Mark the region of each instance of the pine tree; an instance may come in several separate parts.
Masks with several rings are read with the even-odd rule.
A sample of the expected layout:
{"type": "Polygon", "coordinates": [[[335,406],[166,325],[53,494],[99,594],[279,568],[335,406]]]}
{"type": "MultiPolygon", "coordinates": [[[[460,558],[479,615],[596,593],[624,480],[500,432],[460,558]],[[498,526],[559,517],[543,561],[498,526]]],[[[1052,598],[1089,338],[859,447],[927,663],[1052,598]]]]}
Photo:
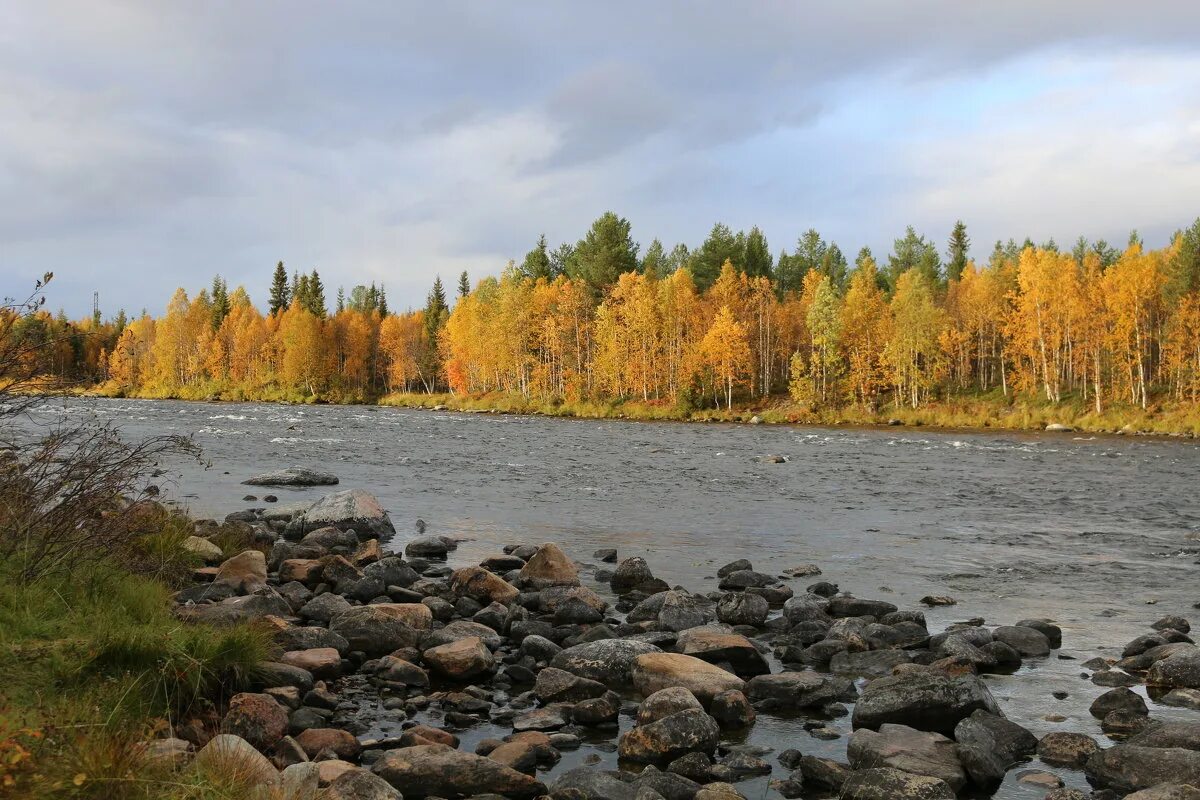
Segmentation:
{"type": "Polygon", "coordinates": [[[970,241],[965,224],[962,220],[957,220],[953,228],[948,242],[946,272],[948,280],[956,281],[960,279],[969,257],[970,241]]]}
{"type": "Polygon", "coordinates": [[[389,316],[389,312],[384,284],[381,281],[378,293],[378,298],[376,308],[381,318],[389,316]]]}
{"type": "Polygon", "coordinates": [[[336,313],[341,314],[345,308],[345,298],[343,286],[339,286],[337,291],[336,300],[336,313]]]}
{"type": "Polygon", "coordinates": [[[213,278],[211,290],[212,317],[211,326],[214,331],[220,328],[221,324],[229,313],[231,309],[226,282],[218,275],[213,278]]]}
{"type": "Polygon", "coordinates": [[[719,222],[714,224],[708,236],[699,248],[692,254],[688,264],[688,268],[698,289],[705,292],[717,279],[725,262],[729,261],[737,268],[743,260],[744,241],[740,243],[729,227],[719,222]]]}
{"type": "Polygon", "coordinates": [[[640,265],[639,271],[645,274],[657,277],[665,274],[666,262],[666,254],[663,244],[659,239],[655,238],[648,247],[640,265]]]}
{"type": "Polygon", "coordinates": [[[526,254],[520,268],[521,274],[526,277],[535,280],[542,278],[549,280],[554,277],[546,238],[543,233],[539,238],[534,248],[526,254]]]}
{"type": "Polygon", "coordinates": [[[743,272],[750,277],[770,277],[772,273],[773,259],[766,238],[758,227],[754,225],[746,237],[741,261],[743,266],[743,272]]]}
{"type": "Polygon", "coordinates": [[[588,284],[595,296],[600,296],[610,288],[622,273],[636,271],[638,247],[631,238],[629,221],[611,212],[606,212],[593,223],[584,239],[579,242],[572,255],[573,277],[581,278],[588,284]]]}
{"type": "Polygon", "coordinates": [[[307,293],[305,307],[318,318],[324,318],[328,315],[323,284],[317,270],[314,268],[307,280],[307,293]]]}
{"type": "Polygon", "coordinates": [[[457,292],[459,298],[464,298],[470,294],[470,285],[468,273],[465,269],[459,276],[457,292]]]}
{"type": "Polygon", "coordinates": [[[289,306],[291,301],[291,291],[289,287],[287,274],[282,261],[279,261],[275,269],[269,295],[269,315],[275,315],[289,306]]]}
{"type": "Polygon", "coordinates": [[[429,392],[433,391],[439,381],[442,370],[442,361],[440,355],[440,334],[450,316],[443,285],[438,275],[428,295],[424,313],[424,344],[421,361],[421,372],[429,392]]]}

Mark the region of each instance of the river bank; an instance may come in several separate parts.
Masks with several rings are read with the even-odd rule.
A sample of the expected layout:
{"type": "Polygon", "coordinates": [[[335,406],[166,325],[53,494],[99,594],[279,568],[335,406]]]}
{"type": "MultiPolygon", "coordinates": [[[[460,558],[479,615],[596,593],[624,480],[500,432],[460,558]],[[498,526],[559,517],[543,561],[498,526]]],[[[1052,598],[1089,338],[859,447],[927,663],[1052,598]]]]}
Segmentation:
{"type": "Polygon", "coordinates": [[[1180,614],[1141,613],[1142,635],[1111,652],[1050,619],[972,619],[958,611],[958,598],[932,595],[905,607],[840,586],[837,565],[793,562],[780,572],[761,572],[746,558],[715,566],[702,587],[673,587],[657,576],[658,558],[625,555],[618,547],[580,553],[577,545],[512,541],[480,556],[469,540],[425,529],[428,523],[392,518],[372,495],[352,488],[296,509],[266,504],[230,513],[223,522],[197,520],[190,546],[210,563],[175,599],[182,619],[196,624],[252,623],[270,632],[276,648],[248,690],[167,732],[155,749],[174,754],[179,769],[233,751],[253,765],[251,784],[329,786],[332,798],[425,797],[462,797],[488,793],[517,798],[732,800],[763,796],[878,799],[977,796],[1082,800],[1093,785],[1115,797],[1160,784],[1200,782],[1200,655],[1180,614]]]}
{"type": "Polygon", "coordinates": [[[1011,398],[996,393],[931,402],[917,408],[889,405],[877,410],[855,405],[818,408],[800,406],[778,397],[751,403],[736,404],[733,409],[696,409],[678,404],[633,399],[571,402],[558,398],[532,398],[517,393],[499,392],[477,395],[450,393],[392,393],[377,397],[348,393],[309,395],[279,390],[249,393],[213,387],[199,387],[189,392],[128,394],[113,386],[100,386],[74,392],[76,396],[118,398],[255,403],[274,402],[304,405],[377,405],[390,407],[591,419],[805,425],[825,427],[870,426],[910,427],[954,431],[1058,431],[1120,435],[1135,434],[1195,438],[1200,435],[1200,411],[1195,404],[1158,402],[1146,411],[1136,406],[1114,404],[1097,413],[1091,403],[1074,397],[1052,404],[1033,398],[1011,398]]]}

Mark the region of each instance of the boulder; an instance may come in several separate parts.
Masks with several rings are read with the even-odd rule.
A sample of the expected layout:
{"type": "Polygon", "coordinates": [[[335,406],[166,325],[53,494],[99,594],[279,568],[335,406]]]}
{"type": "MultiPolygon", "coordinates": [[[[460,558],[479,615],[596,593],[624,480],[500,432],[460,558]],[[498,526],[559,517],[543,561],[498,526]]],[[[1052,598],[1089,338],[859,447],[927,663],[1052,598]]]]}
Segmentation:
{"type": "Polygon", "coordinates": [[[302,619],[328,623],[333,617],[345,611],[349,610],[354,607],[349,601],[334,592],[326,592],[312,598],[301,607],[297,613],[302,619]]]}
{"type": "Polygon", "coordinates": [[[711,753],[717,746],[720,736],[720,730],[715,720],[700,709],[687,709],[666,716],[653,722],[635,727],[620,737],[617,754],[623,759],[642,763],[670,761],[693,751],[711,753]]]}
{"type": "Polygon", "coordinates": [[[208,540],[199,536],[190,535],[182,543],[182,548],[196,555],[206,564],[219,564],[223,558],[223,553],[220,547],[208,540]]]}
{"type": "Polygon", "coordinates": [[[301,668],[311,673],[317,680],[334,680],[342,675],[342,661],[341,656],[337,649],[323,647],[284,652],[280,659],[280,663],[301,668]]]}
{"type": "Polygon", "coordinates": [[[430,684],[427,673],[420,667],[410,662],[389,654],[378,660],[375,673],[378,678],[384,681],[419,688],[428,688],[430,684]]]}
{"type": "Polygon", "coordinates": [[[416,646],[424,634],[424,629],[409,625],[410,620],[419,620],[411,609],[422,608],[431,622],[431,614],[426,606],[419,604],[378,604],[350,608],[334,615],[330,620],[329,629],[347,640],[352,650],[362,651],[370,657],[382,656],[403,648],[416,646]]]}
{"type": "Polygon", "coordinates": [[[742,690],[746,683],[735,675],[698,658],[681,654],[652,652],[635,657],[631,671],[631,679],[636,689],[644,696],[648,696],[662,689],[670,687],[682,687],[688,689],[702,702],[707,703],[718,693],[732,689],[742,690]]]}
{"type": "Polygon", "coordinates": [[[480,623],[468,620],[455,620],[440,628],[429,631],[421,640],[420,646],[422,650],[469,638],[478,638],[490,649],[494,650],[500,647],[502,643],[502,637],[493,629],[480,623]]]}
{"type": "Polygon", "coordinates": [[[214,584],[231,586],[240,594],[249,594],[266,586],[267,574],[266,554],[257,550],[246,550],[228,559],[221,564],[213,580],[214,584]]]}
{"type": "Polygon", "coordinates": [[[698,627],[683,631],[678,638],[676,648],[680,653],[696,657],[713,664],[728,664],[734,673],[742,677],[750,677],[770,673],[770,668],[765,659],[750,640],[744,636],[716,628],[698,627]]]}
{"type": "Polygon", "coordinates": [[[263,588],[253,594],[227,598],[218,602],[180,608],[178,612],[184,620],[215,625],[233,625],[262,619],[269,616],[286,617],[292,613],[291,607],[284,598],[270,588],[263,588]]]}
{"type": "Polygon", "coordinates": [[[717,602],[716,611],[717,618],[720,622],[731,625],[743,625],[760,626],[764,624],[769,613],[769,604],[766,599],[758,595],[743,593],[731,592],[726,594],[717,602]]]}
{"type": "Polygon", "coordinates": [[[750,569],[732,571],[719,579],[718,586],[722,591],[737,590],[744,590],[752,588],[761,588],[778,584],[779,580],[773,576],[750,569]]]}
{"type": "Polygon", "coordinates": [[[953,737],[958,744],[958,758],[973,782],[982,786],[989,786],[1002,781],[1009,767],[1035,752],[1038,744],[1037,738],[1026,729],[1004,718],[982,710],[978,710],[956,724],[953,737]]]}
{"type": "Polygon", "coordinates": [[[685,591],[672,590],[660,594],[662,598],[657,619],[661,630],[678,632],[704,625],[708,622],[708,613],[698,605],[694,597],[685,591]]]}
{"type": "Polygon", "coordinates": [[[323,800],[403,800],[402,794],[384,780],[366,769],[355,769],[344,772],[329,784],[325,791],[323,800]]]}
{"type": "Polygon", "coordinates": [[[283,651],[300,650],[306,650],[316,648],[333,648],[343,655],[349,654],[349,643],[341,636],[325,628],[313,626],[290,626],[272,634],[274,641],[283,651]]]}
{"type": "Polygon", "coordinates": [[[609,686],[630,683],[635,658],[643,655],[661,653],[660,648],[648,643],[625,639],[607,639],[577,645],[563,650],[554,656],[550,665],[582,677],[601,682],[609,686]]]}
{"type": "Polygon", "coordinates": [[[242,482],[244,485],[263,486],[276,486],[305,487],[337,485],[339,480],[336,475],[300,467],[292,467],[256,475],[242,482]]]}
{"type": "Polygon", "coordinates": [[[532,777],[485,757],[459,751],[441,744],[429,744],[387,751],[371,768],[374,773],[402,792],[407,800],[431,796],[447,798],[485,794],[496,794],[518,798],[530,798],[547,793],[544,784],[532,777]]]}
{"type": "Polygon", "coordinates": [[[1200,786],[1200,751],[1171,747],[1150,747],[1140,746],[1127,742],[1095,753],[1086,761],[1085,772],[1090,782],[1098,786],[1124,792],[1130,792],[1156,786],[1163,783],[1174,782],[1200,786]]]}
{"type": "Polygon", "coordinates": [[[579,584],[578,571],[573,561],[555,543],[546,543],[521,567],[519,576],[521,584],[536,589],[542,589],[552,586],[574,586],[579,584]]]}
{"type": "Polygon", "coordinates": [[[1124,711],[1147,716],[1149,712],[1147,705],[1140,695],[1125,687],[1112,689],[1102,694],[1093,702],[1089,708],[1090,713],[1095,717],[1102,720],[1109,714],[1115,711],[1124,711]]]}
{"type": "Polygon", "coordinates": [[[458,597],[468,597],[482,603],[497,602],[507,606],[516,600],[520,593],[518,589],[493,573],[480,567],[466,567],[454,571],[450,577],[450,588],[458,597]]]}
{"type": "Polygon", "coordinates": [[[851,652],[841,652],[834,654],[830,661],[830,671],[849,676],[875,678],[890,675],[895,667],[901,664],[911,663],[912,659],[908,652],[903,650],[884,649],[878,650],[851,652]]]}
{"type": "Polygon", "coordinates": [[[1048,655],[1051,649],[1049,641],[1042,632],[1029,627],[1015,626],[1000,626],[993,630],[993,638],[1010,646],[1023,656],[1028,657],[1036,657],[1048,655]]]}
{"type": "Polygon", "coordinates": [[[750,700],[777,709],[792,711],[807,708],[820,707],[836,700],[840,692],[834,682],[814,672],[802,672],[791,671],[774,674],[756,676],[746,684],[745,691],[750,700]]]}
{"type": "Polygon", "coordinates": [[[1127,795],[1125,800],[1200,800],[1200,788],[1182,783],[1164,783],[1127,795]]]}
{"type": "Polygon", "coordinates": [[[288,711],[270,695],[253,693],[238,693],[230,699],[228,710],[221,724],[221,733],[237,736],[259,750],[269,749],[287,733],[288,725],[288,711]]]}
{"type": "Polygon", "coordinates": [[[808,593],[792,597],[784,603],[783,610],[784,617],[790,625],[796,625],[806,622],[822,622],[827,624],[831,619],[828,613],[829,602],[826,598],[813,594],[808,593]]]}
{"type": "Polygon", "coordinates": [[[654,577],[644,559],[637,557],[631,557],[623,560],[619,563],[614,572],[610,583],[613,591],[620,595],[653,581],[654,577]]]}
{"type": "Polygon", "coordinates": [[[639,706],[636,719],[636,725],[645,725],[653,722],[680,711],[695,709],[703,709],[702,705],[690,691],[682,687],[670,687],[658,691],[646,697],[639,706]]]}
{"type": "Polygon", "coordinates": [[[556,800],[636,800],[637,792],[636,785],[621,772],[601,770],[591,766],[582,766],[566,771],[556,779],[550,790],[550,797],[556,800]]]}
{"type": "Polygon", "coordinates": [[[955,793],[966,785],[966,774],[958,757],[955,742],[937,733],[917,730],[903,725],[884,724],[876,731],[864,728],[853,732],[848,745],[848,759],[851,767],[857,769],[888,767],[912,774],[942,779],[955,793]]]}
{"type": "Polygon", "coordinates": [[[945,782],[937,778],[911,774],[894,768],[880,767],[851,772],[843,783],[839,795],[840,800],[954,800],[955,794],[945,782]]]}
{"type": "Polygon", "coordinates": [[[194,768],[202,774],[209,774],[216,778],[225,778],[231,774],[236,774],[255,784],[273,784],[278,778],[279,773],[269,760],[247,741],[236,735],[224,733],[214,737],[197,753],[193,763],[194,768]]]}
{"type": "Polygon", "coordinates": [[[980,709],[1000,716],[999,709],[991,693],[979,678],[973,675],[950,676],[944,673],[930,670],[921,670],[876,679],[868,684],[855,705],[852,720],[853,727],[877,728],[884,723],[906,724],[916,729],[951,734],[958,722],[980,709]]]}
{"type": "Polygon", "coordinates": [[[326,527],[333,527],[343,531],[353,530],[361,540],[373,538],[385,539],[394,534],[395,530],[388,514],[374,496],[362,490],[352,489],[326,495],[288,523],[286,530],[290,538],[300,538],[306,533],[326,527]]]}
{"type": "Polygon", "coordinates": [[[752,724],[756,718],[756,713],[744,693],[736,690],[729,690],[715,695],[710,706],[710,712],[721,728],[726,729],[744,728],[752,724]]]}
{"type": "Polygon", "coordinates": [[[309,728],[297,734],[294,738],[310,759],[314,759],[321,753],[327,750],[335,754],[338,759],[349,761],[357,759],[362,749],[361,745],[355,736],[347,731],[335,728],[309,728]]]}
{"type": "Polygon", "coordinates": [[[1080,733],[1055,731],[1047,734],[1039,741],[1036,752],[1039,758],[1047,764],[1059,766],[1082,767],[1100,748],[1096,741],[1088,735],[1080,733]]]}
{"type": "Polygon", "coordinates": [[[1193,647],[1189,649],[1180,651],[1153,663],[1147,672],[1146,683],[1151,686],[1170,688],[1200,689],[1200,648],[1193,647]]]}
{"type": "Polygon", "coordinates": [[[1155,722],[1130,739],[1127,743],[1139,746],[1152,747],[1176,747],[1194,750],[1200,750],[1200,722],[1190,721],[1155,722]]]}
{"type": "Polygon", "coordinates": [[[441,536],[426,536],[413,539],[406,543],[404,553],[410,558],[434,558],[441,559],[446,557],[451,549],[451,543],[441,536]]]}
{"type": "Polygon", "coordinates": [[[495,668],[495,660],[491,652],[479,637],[471,637],[428,649],[423,654],[423,660],[435,672],[452,680],[463,681],[492,672],[495,668]]]}
{"type": "Polygon", "coordinates": [[[606,684],[580,677],[572,673],[551,666],[538,672],[533,691],[540,701],[547,704],[558,702],[577,702],[603,696],[607,690],[606,684]]]}
{"type": "Polygon", "coordinates": [[[859,617],[870,616],[878,619],[883,617],[887,614],[896,612],[898,608],[894,604],[884,601],[857,598],[849,595],[837,595],[829,599],[828,613],[835,618],[859,617]]]}
{"type": "Polygon", "coordinates": [[[594,726],[613,723],[617,721],[622,705],[621,697],[613,691],[607,691],[601,696],[583,700],[575,704],[571,710],[571,720],[579,725],[594,726]]]}

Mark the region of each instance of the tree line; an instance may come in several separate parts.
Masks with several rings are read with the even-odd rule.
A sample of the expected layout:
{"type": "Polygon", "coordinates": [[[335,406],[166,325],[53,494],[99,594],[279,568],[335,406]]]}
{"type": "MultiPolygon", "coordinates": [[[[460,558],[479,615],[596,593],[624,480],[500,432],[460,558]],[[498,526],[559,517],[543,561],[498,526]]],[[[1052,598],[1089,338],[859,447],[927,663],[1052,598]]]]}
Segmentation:
{"type": "Polygon", "coordinates": [[[46,337],[55,346],[39,349],[45,374],[75,374],[127,394],[147,396],[312,397],[370,398],[393,392],[513,393],[563,401],[620,399],[726,408],[785,395],[796,405],[815,409],[854,404],[877,410],[889,404],[912,407],[965,395],[1037,396],[1052,404],[1077,396],[1099,411],[1112,402],[1148,408],[1154,400],[1200,403],[1200,219],[1158,249],[1148,249],[1135,232],[1123,249],[1080,239],[1067,251],[1053,242],[997,242],[985,263],[971,260],[967,228],[956,222],[944,251],[910,227],[881,262],[865,247],[850,262],[838,246],[811,229],[775,257],[758,227],[738,233],[719,223],[696,249],[654,241],[642,252],[626,219],[606,212],[578,242],[551,248],[543,235],[523,259],[472,286],[463,272],[452,302],[437,278],[423,308],[393,314],[381,285],[339,289],[332,313],[318,272],[289,275],[281,262],[274,271],[266,313],[258,311],[242,287],[231,292],[220,277],[192,297],[179,288],[160,317],[68,320],[42,312],[13,327],[10,336],[46,337]]]}

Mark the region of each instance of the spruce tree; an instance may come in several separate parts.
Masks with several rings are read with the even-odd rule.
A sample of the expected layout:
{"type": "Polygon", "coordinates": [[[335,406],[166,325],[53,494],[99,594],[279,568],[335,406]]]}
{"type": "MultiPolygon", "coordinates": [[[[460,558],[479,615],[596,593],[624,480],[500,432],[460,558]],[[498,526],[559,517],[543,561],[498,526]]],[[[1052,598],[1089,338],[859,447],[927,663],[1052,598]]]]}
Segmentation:
{"type": "Polygon", "coordinates": [[[967,264],[970,245],[970,241],[965,224],[962,220],[957,220],[953,228],[948,242],[946,272],[948,280],[959,280],[967,264]]]}
{"type": "Polygon", "coordinates": [[[218,275],[213,278],[211,290],[211,322],[213,330],[218,330],[231,309],[226,282],[218,275]]]}
{"type": "Polygon", "coordinates": [[[461,298],[466,297],[470,292],[470,285],[468,273],[464,270],[460,274],[458,282],[458,297],[461,298]]]}
{"type": "Polygon", "coordinates": [[[741,262],[744,273],[752,277],[770,277],[772,273],[773,261],[766,238],[758,227],[754,225],[746,237],[741,262]]]}
{"type": "Polygon", "coordinates": [[[549,280],[554,277],[551,264],[546,237],[543,233],[539,238],[534,248],[526,254],[520,268],[520,272],[524,276],[534,280],[541,278],[549,280]]]}
{"type": "Polygon", "coordinates": [[[450,315],[443,286],[438,275],[429,293],[424,312],[424,325],[425,343],[421,360],[421,370],[427,391],[432,393],[436,387],[441,372],[442,366],[439,350],[440,333],[450,315]]]}
{"type": "Polygon", "coordinates": [[[390,312],[388,309],[385,288],[384,284],[381,281],[379,288],[376,308],[381,318],[388,316],[390,312]]]}
{"type": "Polygon", "coordinates": [[[336,313],[339,314],[343,312],[345,308],[345,298],[343,286],[339,286],[337,291],[336,300],[336,313]]]}
{"type": "Polygon", "coordinates": [[[593,223],[584,239],[578,243],[572,257],[572,277],[583,279],[598,297],[613,285],[621,274],[636,271],[638,246],[631,238],[629,221],[611,212],[606,212],[593,223]]]}
{"type": "Polygon", "coordinates": [[[319,318],[323,318],[327,316],[327,310],[326,301],[323,284],[319,275],[318,271],[314,268],[308,277],[306,305],[309,311],[319,318]]]}
{"type": "Polygon", "coordinates": [[[287,308],[291,301],[291,293],[288,282],[288,277],[283,262],[279,261],[275,269],[269,295],[269,314],[274,315],[287,308]]]}

